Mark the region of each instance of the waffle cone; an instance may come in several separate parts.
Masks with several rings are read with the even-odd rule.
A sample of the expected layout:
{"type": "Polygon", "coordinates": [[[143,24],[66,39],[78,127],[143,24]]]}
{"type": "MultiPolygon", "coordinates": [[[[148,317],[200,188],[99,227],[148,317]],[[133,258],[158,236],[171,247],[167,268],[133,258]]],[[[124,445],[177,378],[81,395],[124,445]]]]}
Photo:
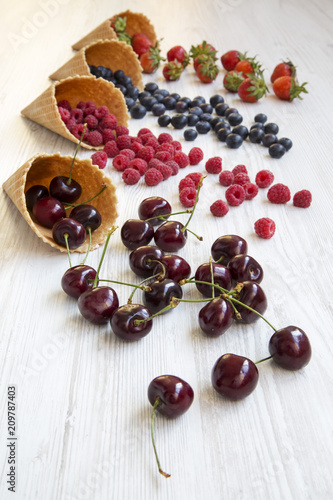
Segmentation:
{"type": "MultiPolygon", "coordinates": [[[[52,239],[52,230],[38,224],[28,210],[26,204],[25,193],[33,185],[40,184],[48,187],[52,178],[58,175],[68,176],[73,157],[69,156],[63,156],[59,153],[54,154],[38,153],[31,158],[4,182],[3,189],[13,202],[36,235],[46,243],[63,252],[67,251],[65,247],[59,245],[52,239]]],[[[114,224],[118,215],[116,207],[117,203],[116,189],[109,177],[88,159],[80,159],[76,157],[73,168],[73,179],[80,183],[82,190],[81,196],[76,203],[84,202],[98,193],[104,184],[107,188],[95,199],[91,203],[100,213],[102,217],[102,224],[92,234],[91,250],[95,249],[105,242],[108,232],[114,224]]],[[[86,253],[88,247],[88,236],[86,242],[72,252],[86,253]]]]}
{"type": "MultiPolygon", "coordinates": [[[[73,109],[81,101],[93,101],[97,107],[103,106],[107,106],[110,112],[115,115],[120,125],[127,126],[129,116],[127,111],[127,107],[122,92],[111,83],[101,78],[97,79],[93,76],[78,76],[74,77],[69,77],[54,83],[29,105],[21,111],[22,115],[75,143],[78,144],[79,140],[69,131],[62,120],[58,111],[57,102],[64,99],[68,100],[73,109]]],[[[87,149],[102,149],[104,146],[94,147],[83,142],[80,144],[87,149]]]]}
{"type": "Polygon", "coordinates": [[[131,46],[122,41],[114,40],[100,40],[82,48],[65,64],[50,76],[51,79],[60,80],[70,76],[81,75],[91,76],[89,65],[98,66],[103,66],[112,70],[113,72],[117,70],[123,70],[126,75],[131,77],[133,84],[141,90],[143,86],[142,79],[142,69],[137,55],[134,51],[131,46]]]}
{"type": "MultiPolygon", "coordinates": [[[[128,10],[117,14],[112,17],[126,17],[127,21],[126,26],[126,31],[131,37],[135,33],[145,33],[153,44],[154,46],[157,41],[155,30],[148,18],[143,13],[135,13],[128,10]]],[[[105,21],[100,25],[72,46],[73,49],[78,50],[87,45],[98,40],[104,40],[117,39],[117,35],[111,26],[111,18],[105,21]]]]}

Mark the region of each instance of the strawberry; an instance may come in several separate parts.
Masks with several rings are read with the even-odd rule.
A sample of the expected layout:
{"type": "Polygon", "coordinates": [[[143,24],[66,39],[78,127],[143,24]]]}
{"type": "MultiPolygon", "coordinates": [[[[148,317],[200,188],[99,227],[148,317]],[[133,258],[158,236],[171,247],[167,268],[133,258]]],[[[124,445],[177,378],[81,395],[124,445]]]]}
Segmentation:
{"type": "Polygon", "coordinates": [[[139,57],[144,53],[148,51],[149,49],[153,44],[145,33],[135,33],[132,37],[131,41],[133,50],[136,52],[139,57]]]}
{"type": "Polygon", "coordinates": [[[197,56],[202,55],[208,55],[214,58],[215,61],[217,51],[216,50],[213,46],[205,41],[202,42],[202,43],[196,46],[192,46],[190,50],[190,56],[192,57],[193,61],[197,56]]]}
{"type": "Polygon", "coordinates": [[[240,98],[244,101],[249,102],[256,102],[265,95],[268,91],[266,84],[262,76],[252,76],[245,79],[240,85],[238,89],[238,94],[240,98]]]}
{"type": "Polygon", "coordinates": [[[158,44],[154,45],[156,46],[150,46],[148,51],[142,54],[139,59],[144,73],[149,74],[150,74],[156,71],[160,65],[160,62],[165,60],[166,59],[161,56],[161,52],[158,46],[158,44]]]}
{"type": "Polygon", "coordinates": [[[275,83],[273,82],[278,78],[282,76],[294,76],[295,78],[296,72],[296,68],[291,61],[284,61],[280,63],[274,68],[274,69],[271,76],[271,83],[275,83]]]}
{"type": "Polygon", "coordinates": [[[197,68],[196,69],[196,73],[201,82],[206,83],[210,83],[214,80],[215,80],[218,74],[218,68],[213,60],[209,58],[209,59],[204,62],[198,64],[197,68]]]}
{"type": "Polygon", "coordinates": [[[231,70],[225,74],[223,81],[223,85],[228,91],[233,92],[237,92],[240,85],[243,81],[245,78],[243,74],[243,73],[235,71],[236,70],[231,70]]]}
{"type": "Polygon", "coordinates": [[[197,72],[197,69],[200,64],[208,63],[211,62],[215,63],[216,59],[217,60],[215,56],[213,56],[206,54],[201,54],[197,56],[196,56],[193,61],[194,70],[197,72]]]}
{"type": "Polygon", "coordinates": [[[236,50],[230,50],[222,55],[221,58],[221,63],[224,69],[228,71],[228,72],[234,70],[237,63],[242,59],[241,56],[240,52],[236,50]]]}
{"type": "Polygon", "coordinates": [[[186,50],[181,46],[179,45],[171,48],[167,53],[167,58],[168,62],[176,60],[180,62],[183,66],[184,69],[189,63],[190,57],[186,50]]]}
{"type": "Polygon", "coordinates": [[[295,77],[291,76],[281,76],[274,81],[273,86],[273,90],[276,96],[280,99],[290,101],[297,97],[297,98],[302,99],[300,95],[302,92],[307,93],[309,92],[305,89],[306,82],[301,85],[299,85],[295,77]]]}
{"type": "Polygon", "coordinates": [[[247,58],[242,59],[237,63],[235,67],[235,71],[241,72],[245,75],[249,76],[250,75],[261,74],[262,72],[261,66],[258,62],[255,57],[253,58],[245,57],[247,58]]]}
{"type": "Polygon", "coordinates": [[[124,41],[128,44],[131,45],[131,39],[130,35],[126,32],[127,22],[127,18],[125,17],[115,16],[110,20],[111,22],[111,26],[116,33],[118,38],[120,41],[124,41]]]}
{"type": "Polygon", "coordinates": [[[184,69],[182,65],[179,61],[175,60],[171,61],[164,65],[163,70],[162,70],[164,78],[169,81],[174,81],[179,79],[184,69]]]}

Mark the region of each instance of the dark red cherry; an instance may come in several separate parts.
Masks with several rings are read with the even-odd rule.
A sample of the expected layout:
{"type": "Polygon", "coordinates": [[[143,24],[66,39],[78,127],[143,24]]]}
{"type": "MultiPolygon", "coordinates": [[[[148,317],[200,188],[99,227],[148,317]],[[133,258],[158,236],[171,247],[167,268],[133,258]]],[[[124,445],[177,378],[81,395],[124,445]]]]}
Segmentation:
{"type": "Polygon", "coordinates": [[[211,254],[214,260],[225,265],[227,265],[230,259],[236,255],[241,254],[247,254],[247,243],[242,237],[235,235],[224,235],[216,239],[211,248],[211,254]]]}
{"type": "Polygon", "coordinates": [[[154,229],[151,223],[143,220],[137,219],[128,219],[123,225],[121,229],[121,239],[123,243],[128,249],[132,250],[141,246],[148,245],[153,238],[154,234],[154,229]]]}
{"type": "Polygon", "coordinates": [[[78,200],[81,195],[82,189],[79,183],[72,179],[68,177],[64,176],[56,176],[51,180],[50,184],[49,189],[51,196],[56,198],[63,203],[73,203],[78,200]]]}
{"type": "Polygon", "coordinates": [[[138,210],[138,215],[141,220],[153,219],[149,221],[151,225],[155,226],[161,224],[164,220],[154,217],[161,215],[166,216],[172,212],[171,206],[169,202],[163,198],[158,196],[154,196],[144,199],[140,204],[138,210]]]}
{"type": "Polygon", "coordinates": [[[34,204],[33,209],[33,214],[37,222],[43,226],[48,228],[52,228],[55,223],[62,218],[66,217],[66,212],[64,207],[61,202],[53,197],[49,196],[39,200],[34,204]]]}
{"type": "Polygon", "coordinates": [[[310,342],[307,336],[303,330],[294,326],[288,326],[277,331],[273,334],[269,342],[269,351],[274,361],[279,365],[284,368],[292,370],[297,370],[306,366],[310,361],[312,352],[310,342]]]}
{"type": "Polygon", "coordinates": [[[156,260],[158,260],[164,256],[164,252],[156,246],[148,245],[144,245],[146,246],[141,246],[133,250],[132,251],[129,256],[129,262],[131,270],[138,276],[147,277],[152,276],[156,265],[156,260]]]}
{"type": "Polygon", "coordinates": [[[68,235],[67,241],[69,249],[75,249],[83,244],[86,238],[86,231],[83,225],[75,220],[70,218],[64,218],[54,223],[52,230],[52,236],[55,242],[60,245],[66,247],[66,242],[65,235],[68,235]]]}
{"type": "Polygon", "coordinates": [[[169,418],[175,418],[180,416],[186,412],[190,407],[194,398],[194,393],[192,387],[185,380],[173,375],[163,375],[155,378],[151,381],[148,387],[148,400],[153,407],[158,399],[158,404],[156,409],[159,413],[169,418]]]}
{"type": "Polygon", "coordinates": [[[175,221],[167,221],[157,228],[154,235],[155,244],[164,251],[171,252],[175,252],[179,250],[185,246],[187,239],[187,230],[183,231],[184,227],[182,223],[175,221]]]}
{"type": "Polygon", "coordinates": [[[70,296],[75,298],[79,298],[82,293],[89,289],[92,289],[94,280],[96,276],[96,271],[92,267],[85,265],[81,264],[76,266],[69,268],[64,274],[61,281],[61,285],[66,294],[70,296]]]}
{"type": "Polygon", "coordinates": [[[202,331],[208,336],[213,337],[217,337],[225,333],[228,328],[232,325],[233,321],[233,309],[230,303],[226,300],[222,298],[218,297],[209,302],[200,310],[199,315],[199,325],[202,331]]]}
{"type": "MultiPolygon", "coordinates": [[[[212,263],[213,275],[214,279],[214,283],[225,289],[230,290],[232,285],[232,281],[230,272],[228,268],[223,265],[216,263],[212,263]]],[[[195,276],[195,280],[199,281],[212,282],[210,263],[206,263],[199,266],[196,271],[195,276]]],[[[212,286],[200,283],[196,283],[196,287],[200,293],[207,297],[212,297],[212,286]]],[[[215,295],[218,295],[219,291],[215,288],[215,295]]]]}
{"type": "Polygon", "coordinates": [[[109,322],[114,312],[119,306],[118,296],[112,288],[105,286],[99,286],[86,291],[82,294],[80,296],[78,300],[78,307],[83,317],[92,323],[99,324],[105,324],[109,322]]]}
{"type": "MultiPolygon", "coordinates": [[[[246,281],[242,283],[243,286],[237,298],[241,302],[263,315],[267,308],[267,299],[265,294],[263,290],[260,285],[255,282],[246,281]]],[[[241,315],[241,319],[236,320],[242,323],[251,323],[256,321],[260,318],[255,312],[251,311],[244,306],[234,303],[235,307],[241,315]]]]}
{"type": "Polygon", "coordinates": [[[259,377],[259,373],[255,364],[249,359],[245,357],[228,353],[220,357],[216,362],[212,371],[211,378],[214,389],[221,395],[233,400],[240,400],[246,397],[253,392],[257,385],[259,377]]]}
{"type": "Polygon", "coordinates": [[[170,304],[172,298],[182,298],[183,293],[182,288],[179,284],[170,279],[165,279],[161,281],[156,280],[148,284],[152,291],[143,291],[143,301],[146,307],[150,310],[153,315],[159,312],[170,304]]]}
{"type": "Polygon", "coordinates": [[[89,227],[92,233],[94,231],[101,225],[102,218],[100,213],[94,206],[87,204],[83,204],[73,208],[70,213],[70,217],[81,223],[87,231],[89,227]]]}
{"type": "Polygon", "coordinates": [[[25,194],[27,210],[32,211],[33,207],[34,204],[39,200],[48,196],[49,196],[49,193],[48,188],[42,185],[34,185],[27,190],[25,194]]]}
{"type": "Polygon", "coordinates": [[[111,321],[111,327],[116,336],[126,341],[136,341],[144,337],[149,334],[152,328],[152,320],[148,320],[151,314],[147,308],[139,304],[125,304],[117,309],[112,316],[111,321]],[[146,320],[137,324],[134,322],[137,320],[146,320]]]}
{"type": "Polygon", "coordinates": [[[162,273],[165,269],[165,278],[168,278],[176,282],[178,282],[189,277],[191,273],[191,268],[188,262],[183,258],[177,255],[173,254],[168,254],[158,260],[163,265],[157,264],[152,274],[162,273]]]}
{"type": "Polygon", "coordinates": [[[260,284],[263,279],[264,274],[261,265],[252,257],[248,255],[244,254],[240,254],[233,257],[229,262],[227,266],[231,274],[232,279],[238,282],[249,281],[254,281],[260,284]]]}

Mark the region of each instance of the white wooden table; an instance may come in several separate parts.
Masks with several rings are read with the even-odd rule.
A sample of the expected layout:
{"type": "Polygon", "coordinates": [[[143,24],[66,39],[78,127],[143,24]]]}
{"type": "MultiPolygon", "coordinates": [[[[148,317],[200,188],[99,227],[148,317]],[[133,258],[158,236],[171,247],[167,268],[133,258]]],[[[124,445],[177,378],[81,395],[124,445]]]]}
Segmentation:
{"type": "MultiPolygon", "coordinates": [[[[0,437],[0,499],[67,500],[265,499],[325,500],[333,498],[332,463],[332,257],[331,193],[332,185],[332,2],[328,0],[293,0],[285,1],[243,0],[163,2],[129,0],[120,7],[116,1],[36,0],[9,2],[2,0],[0,24],[1,184],[29,158],[38,152],[74,154],[73,143],[20,116],[20,111],[51,84],[47,77],[73,55],[71,45],[107,18],[126,8],[146,14],[154,25],[164,52],[178,43],[187,49],[206,40],[215,46],[219,55],[233,48],[257,55],[265,68],[267,82],[274,65],[288,57],[297,65],[300,82],[307,81],[309,93],[301,102],[285,103],[270,95],[256,104],[243,103],[222,88],[223,69],[212,85],[199,84],[190,66],[179,82],[167,84],[160,73],[144,78],[188,97],[202,95],[207,98],[219,92],[244,115],[244,123],[250,125],[256,113],[263,112],[280,125],[280,135],[290,137],[295,145],[281,160],[270,159],[265,148],[247,143],[237,150],[230,150],[211,135],[199,136],[195,143],[185,143],[182,130],[170,130],[176,140],[180,140],[186,153],[194,145],[202,147],[206,159],[221,154],[225,170],[241,163],[247,165],[252,180],[260,169],[272,169],[276,182],[287,184],[293,193],[304,188],[312,190],[313,202],[308,210],[268,203],[265,189],[253,200],[232,209],[224,219],[213,218],[208,209],[213,200],[224,197],[224,190],[212,174],[206,179],[191,229],[203,233],[203,243],[190,239],[180,254],[189,261],[193,269],[209,259],[211,243],[222,234],[239,234],[249,242],[249,253],[263,265],[265,276],[262,285],[268,298],[267,318],[279,328],[293,323],[307,332],[314,352],[309,366],[298,372],[283,371],[270,362],[260,365],[260,384],[250,397],[236,404],[217,396],[210,383],[211,368],[219,356],[229,351],[257,360],[266,356],[271,329],[261,320],[250,326],[235,325],[224,335],[214,340],[201,335],[197,320],[199,305],[183,303],[173,312],[157,319],[150,335],[138,343],[127,344],[116,339],[108,325],[101,327],[90,325],[80,315],[75,301],[68,298],[60,287],[61,276],[69,265],[66,256],[38,240],[4,192],[0,197],[1,233],[0,437]],[[156,417],[155,435],[162,466],[172,477],[167,480],[158,474],[150,438],[151,407],[147,398],[147,386],[154,377],[169,372],[190,382],[196,395],[191,410],[178,420],[156,417]],[[16,386],[16,493],[8,492],[7,388],[16,386]],[[253,231],[254,220],[266,216],[275,220],[277,228],[272,240],[260,240],[253,231]]],[[[109,162],[106,170],[116,185],[119,202],[119,227],[129,218],[136,217],[138,204],[144,197],[160,194],[167,198],[175,209],[179,209],[177,182],[191,170],[204,172],[204,162],[152,189],[141,183],[133,187],[125,186],[109,162]]],[[[128,251],[121,245],[119,233],[113,236],[103,268],[103,275],[117,280],[136,281],[128,267],[128,251]]],[[[141,121],[129,121],[132,136],[142,127],[150,127],[157,135],[162,131],[151,114],[141,121]]],[[[127,300],[128,288],[116,286],[121,304],[127,300]]],[[[97,267],[102,249],[92,252],[89,263],[97,267]]],[[[90,157],[91,153],[81,147],[79,154],[82,158],[90,157]]],[[[80,255],[73,255],[73,265],[82,261],[80,255]]],[[[197,293],[188,291],[187,296],[195,299],[197,293]]]]}

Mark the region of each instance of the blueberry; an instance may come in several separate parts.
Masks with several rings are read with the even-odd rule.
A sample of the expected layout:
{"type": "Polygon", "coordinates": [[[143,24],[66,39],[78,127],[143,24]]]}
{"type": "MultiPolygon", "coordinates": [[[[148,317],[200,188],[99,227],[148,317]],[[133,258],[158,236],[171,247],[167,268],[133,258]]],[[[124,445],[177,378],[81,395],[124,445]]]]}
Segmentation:
{"type": "Polygon", "coordinates": [[[157,101],[158,102],[162,102],[165,97],[164,95],[158,92],[157,92],[153,94],[153,96],[157,101]]]}
{"type": "Polygon", "coordinates": [[[264,125],[262,123],[258,122],[254,124],[250,127],[250,131],[251,130],[255,128],[258,128],[264,130],[264,125]]]}
{"type": "Polygon", "coordinates": [[[174,98],[170,96],[166,96],[162,101],[165,106],[167,110],[174,110],[177,102],[174,98]]]}
{"type": "Polygon", "coordinates": [[[179,114],[175,114],[171,119],[171,122],[172,126],[176,129],[181,129],[185,127],[188,123],[186,115],[178,113],[179,114]]]}
{"type": "Polygon", "coordinates": [[[257,114],[254,118],[254,120],[255,122],[264,124],[267,120],[267,116],[265,114],[261,113],[257,114]]]}
{"type": "Polygon", "coordinates": [[[123,85],[119,83],[116,83],[115,86],[117,88],[121,91],[124,96],[127,94],[127,88],[123,85]]]}
{"type": "Polygon", "coordinates": [[[230,108],[230,106],[227,110],[226,108],[225,115],[227,117],[232,113],[238,113],[238,110],[235,108],[230,108]]]}
{"type": "Polygon", "coordinates": [[[244,141],[247,138],[248,134],[248,130],[246,126],[242,125],[238,125],[232,129],[232,133],[235,134],[240,135],[244,141]]]}
{"type": "Polygon", "coordinates": [[[150,95],[146,97],[141,100],[141,104],[148,110],[146,111],[151,111],[154,104],[157,104],[157,99],[156,101],[155,97],[150,95]]]}
{"type": "Polygon", "coordinates": [[[235,133],[229,133],[226,138],[226,143],[228,147],[232,149],[236,149],[240,147],[241,146],[243,142],[243,138],[239,135],[235,133]]]}
{"type": "Polygon", "coordinates": [[[182,101],[177,101],[175,107],[175,111],[178,113],[183,113],[187,111],[188,109],[188,104],[186,102],[182,101]]]}
{"type": "Polygon", "coordinates": [[[186,115],[188,122],[188,126],[190,126],[191,127],[196,125],[196,123],[200,120],[199,115],[198,115],[194,113],[188,113],[186,115]]]}
{"type": "Polygon", "coordinates": [[[277,159],[281,158],[286,152],[286,151],[285,147],[282,144],[278,143],[277,143],[270,145],[268,151],[271,157],[277,159]]]}
{"type": "Polygon", "coordinates": [[[251,143],[257,143],[257,144],[261,143],[264,136],[265,135],[264,130],[263,130],[259,128],[255,128],[251,129],[248,136],[251,143]]]}
{"type": "Polygon", "coordinates": [[[171,93],[166,89],[161,89],[157,88],[154,92],[153,90],[153,94],[158,93],[162,94],[165,97],[169,95],[171,93]]]}
{"type": "Polygon", "coordinates": [[[293,144],[291,140],[288,138],[283,137],[278,140],[278,143],[283,145],[285,147],[286,151],[289,151],[291,148],[293,144]]]}
{"type": "Polygon", "coordinates": [[[231,126],[236,126],[241,124],[243,120],[243,116],[238,113],[231,113],[227,116],[228,122],[229,122],[231,126]]]}
{"type": "Polygon", "coordinates": [[[167,127],[171,122],[171,117],[169,115],[165,114],[163,115],[161,115],[158,119],[158,124],[163,127],[167,127]]]}
{"type": "Polygon", "coordinates": [[[216,114],[219,116],[225,116],[225,113],[228,108],[229,108],[228,104],[224,103],[220,103],[216,105],[215,110],[216,114]]]}
{"type": "Polygon", "coordinates": [[[132,80],[130,76],[126,75],[125,75],[122,77],[117,79],[118,82],[127,87],[127,86],[132,84],[132,80]]]}
{"type": "Polygon", "coordinates": [[[262,143],[265,147],[269,147],[273,144],[277,142],[277,140],[278,140],[276,135],[272,133],[268,133],[264,135],[262,139],[262,143]]]}
{"type": "Polygon", "coordinates": [[[135,104],[135,105],[131,107],[130,112],[131,117],[135,119],[140,119],[144,117],[146,115],[147,111],[145,107],[140,104],[135,104]]]}
{"type": "Polygon", "coordinates": [[[131,85],[127,86],[127,96],[133,98],[135,100],[137,100],[138,97],[140,92],[138,88],[134,85],[131,85]]]}
{"type": "Polygon", "coordinates": [[[221,128],[225,128],[229,130],[229,134],[230,132],[230,128],[231,128],[229,124],[230,123],[224,122],[226,121],[223,121],[219,122],[219,123],[215,125],[214,130],[217,133],[221,128]]]}
{"type": "Polygon", "coordinates": [[[222,123],[223,121],[224,120],[220,117],[217,116],[213,118],[212,119],[210,122],[212,127],[215,129],[215,127],[218,123],[222,123]]]}
{"type": "Polygon", "coordinates": [[[220,95],[218,94],[214,94],[216,95],[211,96],[210,100],[210,104],[215,108],[217,104],[222,103],[224,103],[224,98],[220,95]]]}
{"type": "Polygon", "coordinates": [[[191,128],[189,128],[184,131],[184,139],[187,141],[193,141],[197,138],[198,134],[198,133],[195,129],[191,128]]]}
{"type": "Polygon", "coordinates": [[[125,96],[125,100],[127,107],[128,111],[129,110],[135,105],[135,100],[133,98],[125,96]]]}
{"type": "Polygon", "coordinates": [[[114,72],[114,76],[117,81],[120,82],[120,81],[125,75],[124,71],[122,70],[117,70],[114,72]]]}
{"type": "Polygon", "coordinates": [[[279,128],[277,124],[275,123],[267,123],[264,127],[265,134],[278,134],[279,130],[279,128]]]}
{"type": "Polygon", "coordinates": [[[197,101],[201,104],[206,102],[205,98],[202,96],[198,96],[194,97],[193,101],[197,101]]]}
{"type": "Polygon", "coordinates": [[[186,102],[188,106],[191,102],[191,99],[190,98],[185,96],[186,97],[181,97],[179,100],[179,101],[186,102]]]}
{"type": "Polygon", "coordinates": [[[150,97],[152,95],[148,92],[146,91],[142,91],[138,94],[138,98],[141,104],[142,104],[142,100],[146,97],[150,97]]]}
{"type": "Polygon", "coordinates": [[[177,101],[179,100],[181,96],[177,93],[174,93],[170,94],[171,96],[172,97],[177,101]]]}
{"type": "Polygon", "coordinates": [[[149,92],[152,93],[158,90],[159,87],[158,86],[155,82],[149,82],[145,85],[144,90],[149,92]]]}
{"type": "Polygon", "coordinates": [[[202,113],[204,114],[200,115],[200,120],[203,121],[212,122],[210,121],[214,118],[213,117],[210,113],[202,113]]]}
{"type": "Polygon", "coordinates": [[[213,107],[211,104],[207,103],[201,103],[199,107],[204,111],[202,112],[207,113],[211,114],[212,113],[214,108],[213,107]]]}
{"type": "Polygon", "coordinates": [[[205,134],[207,133],[211,130],[211,126],[209,122],[207,121],[203,121],[200,119],[195,126],[198,133],[201,134],[205,134]]]}
{"type": "MultiPolygon", "coordinates": [[[[103,78],[108,81],[111,81],[113,78],[113,73],[111,69],[107,68],[106,67],[103,75],[103,78]]],[[[120,82],[120,83],[125,84],[124,82],[120,82]]],[[[125,85],[126,87],[128,86],[126,85],[125,85]]]]}
{"type": "Polygon", "coordinates": [[[226,139],[230,134],[230,129],[225,127],[222,127],[221,129],[220,127],[216,133],[216,135],[219,141],[224,142],[226,141],[226,139]]]}
{"type": "Polygon", "coordinates": [[[160,116],[164,114],[166,110],[166,109],[163,103],[160,103],[158,102],[154,104],[153,105],[151,109],[151,110],[154,116],[160,116]]]}
{"type": "Polygon", "coordinates": [[[198,106],[193,106],[195,107],[190,107],[189,112],[189,113],[193,113],[198,115],[199,116],[203,114],[203,113],[202,109],[198,106]]]}

